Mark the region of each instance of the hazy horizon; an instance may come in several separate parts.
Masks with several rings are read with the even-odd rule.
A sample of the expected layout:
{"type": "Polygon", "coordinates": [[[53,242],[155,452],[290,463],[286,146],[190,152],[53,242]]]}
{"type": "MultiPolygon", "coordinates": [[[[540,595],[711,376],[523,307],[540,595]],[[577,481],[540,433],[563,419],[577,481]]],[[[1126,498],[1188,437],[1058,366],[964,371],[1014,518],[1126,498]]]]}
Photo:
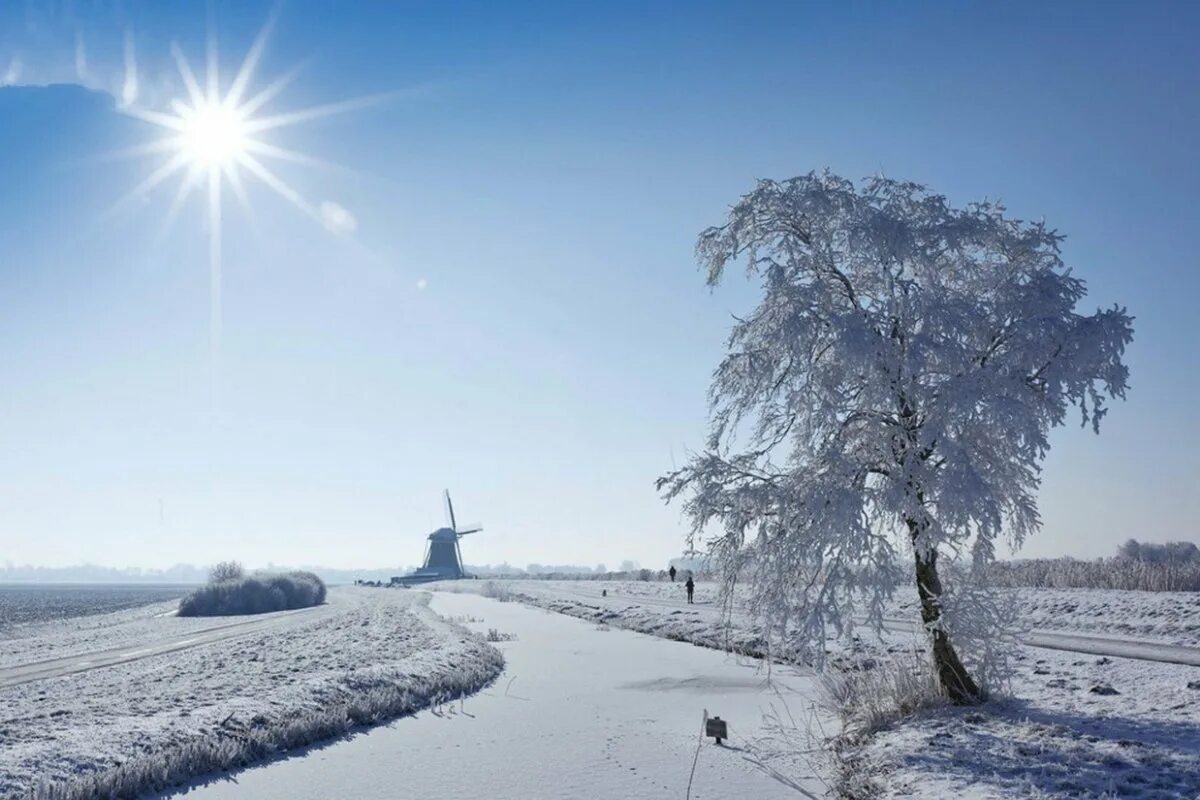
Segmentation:
{"type": "MultiPolygon", "coordinates": [[[[166,111],[185,91],[170,52],[173,41],[200,71],[206,42],[204,7],[143,3],[44,10],[21,4],[0,9],[0,281],[1,437],[8,455],[0,466],[0,562],[156,566],[224,560],[346,568],[419,562],[427,533],[443,524],[441,490],[451,489],[460,520],[485,526],[461,544],[467,563],[664,563],[683,552],[686,523],[656,495],[654,480],[706,441],[706,389],[732,318],[753,306],[756,288],[737,279],[710,293],[692,258],[695,238],[761,177],[784,178],[826,166],[853,178],[878,172],[927,184],[956,203],[1001,196],[1016,217],[1043,218],[1066,234],[1064,258],[1090,286],[1081,311],[1121,303],[1136,317],[1128,401],[1113,403],[1098,438],[1072,420],[1053,434],[1040,497],[1044,526],[1018,556],[1108,556],[1128,537],[1154,541],[1200,537],[1200,422],[1189,406],[1200,390],[1192,309],[1200,288],[1192,231],[1199,163],[1193,151],[1200,101],[1191,89],[1200,61],[1189,35],[1200,12],[1183,4],[1074,8],[1033,4],[719,8],[703,5],[477,6],[466,16],[449,6],[353,7],[297,0],[284,5],[262,55],[250,94],[301,64],[298,76],[264,107],[270,115],[368,97],[352,109],[270,132],[271,144],[311,156],[270,162],[304,208],[258,180],[224,196],[220,347],[212,350],[207,222],[201,193],[189,195],[168,227],[176,181],[113,208],[166,159],[108,157],[152,139],[156,130],[120,107],[166,111]]],[[[214,3],[225,89],[275,4],[214,3]]]]}

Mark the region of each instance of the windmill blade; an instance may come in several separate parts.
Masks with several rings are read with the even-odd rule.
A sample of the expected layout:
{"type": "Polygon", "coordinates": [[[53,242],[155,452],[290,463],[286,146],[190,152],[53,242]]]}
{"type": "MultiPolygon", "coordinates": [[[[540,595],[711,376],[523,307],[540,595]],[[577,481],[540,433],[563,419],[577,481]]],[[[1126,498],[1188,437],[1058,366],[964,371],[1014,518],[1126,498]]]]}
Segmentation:
{"type": "Polygon", "coordinates": [[[466,526],[463,530],[456,530],[459,536],[465,535],[482,531],[483,529],[482,525],[476,524],[466,526]]]}
{"type": "Polygon", "coordinates": [[[456,530],[456,526],[452,503],[448,489],[444,491],[445,508],[450,530],[456,530]]]}

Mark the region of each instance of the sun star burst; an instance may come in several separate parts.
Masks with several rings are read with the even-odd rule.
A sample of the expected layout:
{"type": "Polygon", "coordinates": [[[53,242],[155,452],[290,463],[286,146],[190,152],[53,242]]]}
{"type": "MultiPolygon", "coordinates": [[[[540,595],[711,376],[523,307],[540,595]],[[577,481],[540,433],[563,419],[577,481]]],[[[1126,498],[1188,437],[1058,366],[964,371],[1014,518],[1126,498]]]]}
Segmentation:
{"type": "Polygon", "coordinates": [[[198,189],[207,193],[211,315],[210,332],[214,355],[218,349],[221,325],[221,234],[224,190],[226,186],[244,208],[250,208],[245,189],[246,178],[256,180],[308,216],[334,230],[322,212],[263,162],[271,159],[307,165],[325,165],[321,160],[264,141],[262,133],[373,104],[391,95],[377,95],[297,110],[266,114],[262,112],[298,75],[294,68],[252,94],[248,92],[275,20],[273,14],[258,34],[229,85],[223,89],[218,62],[216,36],[209,31],[203,87],[178,44],[170,46],[186,96],[172,101],[168,112],[130,106],[123,109],[124,113],[164,130],[164,137],[122,152],[123,156],[166,155],[164,160],[115,205],[115,209],[146,198],[168,180],[178,176],[178,186],[164,219],[164,230],[169,227],[191,194],[198,189]]]}

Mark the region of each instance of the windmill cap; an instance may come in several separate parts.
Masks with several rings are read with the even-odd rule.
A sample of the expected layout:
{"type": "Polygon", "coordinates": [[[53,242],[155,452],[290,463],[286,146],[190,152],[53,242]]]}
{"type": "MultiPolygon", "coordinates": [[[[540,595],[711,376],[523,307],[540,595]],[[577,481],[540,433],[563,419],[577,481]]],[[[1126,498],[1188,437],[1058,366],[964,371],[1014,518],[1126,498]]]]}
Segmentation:
{"type": "Polygon", "coordinates": [[[449,528],[440,528],[429,535],[429,540],[437,542],[454,541],[457,539],[458,535],[455,531],[449,528]]]}

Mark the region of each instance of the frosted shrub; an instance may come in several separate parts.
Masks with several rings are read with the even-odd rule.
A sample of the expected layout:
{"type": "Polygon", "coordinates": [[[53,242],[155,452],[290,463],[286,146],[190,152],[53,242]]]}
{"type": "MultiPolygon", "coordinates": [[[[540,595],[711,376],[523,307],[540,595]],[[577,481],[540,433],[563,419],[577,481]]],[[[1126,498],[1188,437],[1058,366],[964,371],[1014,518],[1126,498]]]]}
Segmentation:
{"type": "Polygon", "coordinates": [[[517,599],[513,592],[507,587],[495,581],[484,581],[480,591],[483,596],[503,602],[512,602],[517,599]]]}
{"type": "Polygon", "coordinates": [[[255,614],[314,606],[324,603],[326,596],[326,586],[320,578],[311,572],[295,571],[286,573],[253,575],[234,580],[215,581],[195,590],[180,601],[179,616],[209,616],[255,614]]]}

